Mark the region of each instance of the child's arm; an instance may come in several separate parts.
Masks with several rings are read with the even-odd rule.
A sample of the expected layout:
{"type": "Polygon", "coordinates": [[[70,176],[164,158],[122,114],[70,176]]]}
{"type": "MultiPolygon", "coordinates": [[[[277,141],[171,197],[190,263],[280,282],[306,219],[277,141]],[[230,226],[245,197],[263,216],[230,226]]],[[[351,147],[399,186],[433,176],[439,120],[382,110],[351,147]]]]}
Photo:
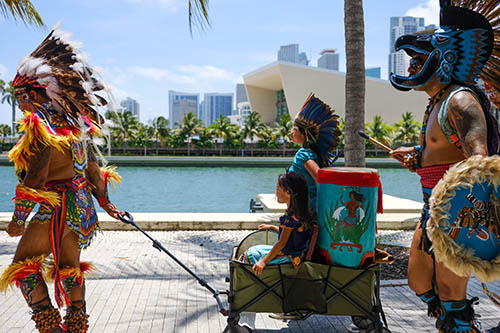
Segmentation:
{"type": "Polygon", "coordinates": [[[304,165],[305,168],[314,180],[317,185],[317,174],[319,169],[320,169],[317,163],[313,160],[309,160],[305,162],[304,165]]]}
{"type": "Polygon", "coordinates": [[[280,253],[287,243],[292,230],[291,228],[283,228],[280,238],[276,244],[273,247],[270,252],[266,255],[253,266],[253,271],[256,275],[260,275],[266,265],[280,253]]]}
{"type": "Polygon", "coordinates": [[[279,227],[275,225],[262,224],[258,226],[258,230],[272,229],[277,232],[279,231],[279,227]]]}

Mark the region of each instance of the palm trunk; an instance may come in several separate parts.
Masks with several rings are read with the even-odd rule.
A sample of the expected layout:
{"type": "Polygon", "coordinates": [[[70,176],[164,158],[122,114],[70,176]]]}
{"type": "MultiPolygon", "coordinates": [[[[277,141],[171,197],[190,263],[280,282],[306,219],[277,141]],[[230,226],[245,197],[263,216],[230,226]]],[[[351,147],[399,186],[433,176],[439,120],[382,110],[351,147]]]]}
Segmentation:
{"type": "Polygon", "coordinates": [[[364,139],[358,135],[358,130],[364,130],[365,108],[364,110],[365,98],[365,75],[364,34],[363,0],[344,0],[346,55],[346,79],[345,90],[346,98],[345,111],[344,146],[345,165],[351,167],[365,167],[365,148],[364,139]]]}
{"type": "Polygon", "coordinates": [[[15,99],[12,103],[12,135],[13,137],[16,133],[16,104],[15,99]]]}

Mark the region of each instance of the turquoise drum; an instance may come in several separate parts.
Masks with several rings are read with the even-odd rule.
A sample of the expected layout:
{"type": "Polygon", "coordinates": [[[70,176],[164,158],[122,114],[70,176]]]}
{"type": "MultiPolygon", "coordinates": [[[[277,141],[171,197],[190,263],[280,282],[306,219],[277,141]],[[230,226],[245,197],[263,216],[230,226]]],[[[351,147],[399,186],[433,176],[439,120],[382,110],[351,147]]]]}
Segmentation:
{"type": "Polygon", "coordinates": [[[380,180],[377,170],[366,168],[336,168],[324,168],[318,171],[317,189],[318,209],[317,215],[319,230],[318,240],[319,254],[327,263],[355,268],[362,267],[374,261],[376,222],[376,212],[382,212],[382,192],[380,180]]]}
{"type": "Polygon", "coordinates": [[[487,157],[473,156],[449,169],[445,175],[435,187],[432,192],[430,210],[431,219],[427,228],[429,236],[433,244],[433,250],[437,260],[443,262],[450,269],[460,276],[473,274],[484,282],[500,280],[500,156],[487,157]]]}

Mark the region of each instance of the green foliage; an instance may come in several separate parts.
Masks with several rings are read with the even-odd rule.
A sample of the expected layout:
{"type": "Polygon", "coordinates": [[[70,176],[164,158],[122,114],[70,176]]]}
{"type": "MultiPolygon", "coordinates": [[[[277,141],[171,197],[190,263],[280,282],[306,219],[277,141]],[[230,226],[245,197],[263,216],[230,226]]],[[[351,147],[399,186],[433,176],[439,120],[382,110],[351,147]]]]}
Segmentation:
{"type": "Polygon", "coordinates": [[[371,137],[387,145],[391,145],[391,137],[393,130],[391,126],[387,124],[383,121],[381,116],[377,115],[373,118],[373,122],[366,123],[366,133],[371,137]]]}
{"type": "Polygon", "coordinates": [[[9,12],[14,19],[20,18],[25,24],[31,24],[37,26],[43,26],[44,24],[42,19],[37,11],[29,0],[0,0],[0,10],[6,18],[9,12]]]}
{"type": "Polygon", "coordinates": [[[421,123],[414,119],[414,115],[410,112],[407,112],[403,114],[401,121],[394,125],[394,134],[393,144],[398,146],[405,145],[414,145],[418,143],[419,139],[419,135],[421,127],[421,123]]]}

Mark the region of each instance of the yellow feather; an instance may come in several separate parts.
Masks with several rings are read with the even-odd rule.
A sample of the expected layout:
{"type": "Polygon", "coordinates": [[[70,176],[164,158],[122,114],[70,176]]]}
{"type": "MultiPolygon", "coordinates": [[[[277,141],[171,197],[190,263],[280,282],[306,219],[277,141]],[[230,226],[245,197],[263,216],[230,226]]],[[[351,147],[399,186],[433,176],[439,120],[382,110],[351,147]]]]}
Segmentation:
{"type": "Polygon", "coordinates": [[[16,278],[16,275],[23,271],[26,267],[31,264],[38,265],[42,265],[46,258],[46,256],[42,255],[35,257],[31,258],[27,258],[26,260],[19,262],[13,263],[6,268],[0,277],[0,291],[5,292],[9,286],[13,287],[12,286],[16,278]]]}

